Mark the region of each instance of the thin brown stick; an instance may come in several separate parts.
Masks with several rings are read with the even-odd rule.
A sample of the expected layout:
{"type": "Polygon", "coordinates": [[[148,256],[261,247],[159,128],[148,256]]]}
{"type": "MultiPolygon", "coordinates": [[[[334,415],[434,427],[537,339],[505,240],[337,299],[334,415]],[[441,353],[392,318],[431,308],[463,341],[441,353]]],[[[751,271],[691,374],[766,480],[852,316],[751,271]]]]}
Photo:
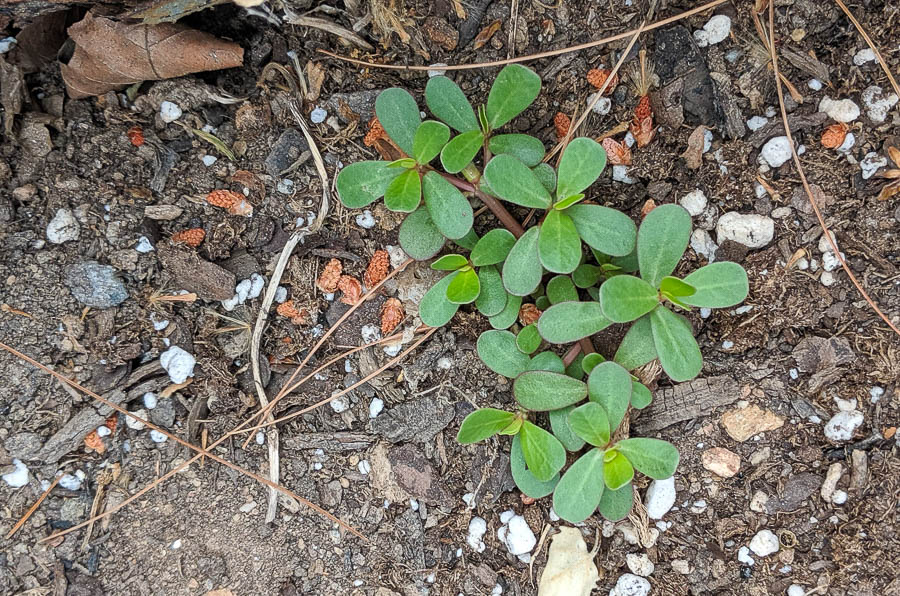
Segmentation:
{"type": "Polygon", "coordinates": [[[846,5],[842,0],[835,0],[835,1],[852,23],[864,39],[877,58],[878,62],[888,78],[896,94],[900,97],[900,88],[895,78],[888,67],[879,50],[868,34],[846,5]]]}
{"type": "MultiPolygon", "coordinates": [[[[495,67],[515,63],[520,63],[550,57],[600,46],[634,35],[637,30],[632,30],[627,32],[611,36],[598,40],[560,49],[547,51],[519,57],[480,63],[442,66],[441,70],[462,70],[495,67]]],[[[432,68],[428,66],[400,65],[374,63],[342,56],[319,48],[318,52],[339,60],[366,67],[410,71],[426,71],[432,68]]],[[[730,0],[713,0],[698,7],[653,23],[645,27],[644,31],[654,30],[715,7],[730,0]]]]}
{"type": "Polygon", "coordinates": [[[572,345],[563,356],[563,363],[567,366],[571,364],[577,357],[581,353],[582,349],[580,342],[572,345]]]}
{"type": "Polygon", "coordinates": [[[783,127],[791,149],[793,160],[805,191],[812,206],[818,221],[836,257],[853,284],[864,299],[883,321],[900,337],[900,330],[892,323],[871,298],[859,282],[843,258],[814,198],[795,147],[787,116],[781,80],[779,76],[778,58],[774,43],[774,10],[773,1],[769,0],[769,47],[775,76],[776,86],[781,111],[783,127]]]}
{"type": "Polygon", "coordinates": [[[63,474],[57,473],[53,480],[46,490],[42,493],[36,501],[26,512],[12,528],[5,537],[8,540],[22,527],[33,514],[58,483],[63,474]]]}

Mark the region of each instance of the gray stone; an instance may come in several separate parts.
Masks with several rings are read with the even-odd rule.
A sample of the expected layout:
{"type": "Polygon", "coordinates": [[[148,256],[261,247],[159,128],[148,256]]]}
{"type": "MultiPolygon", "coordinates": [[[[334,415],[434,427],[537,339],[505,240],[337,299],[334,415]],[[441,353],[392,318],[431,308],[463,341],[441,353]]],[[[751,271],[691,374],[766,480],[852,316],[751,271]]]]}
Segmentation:
{"type": "Polygon", "coordinates": [[[60,510],[60,520],[75,523],[80,522],[87,512],[87,504],[82,498],[70,498],[64,500],[60,510]]]}
{"type": "Polygon", "coordinates": [[[424,442],[429,440],[452,421],[455,415],[454,408],[443,400],[429,396],[425,396],[419,399],[408,402],[389,409],[371,421],[372,432],[394,443],[412,441],[424,442]]]}
{"type": "Polygon", "coordinates": [[[41,448],[43,441],[42,437],[36,433],[30,432],[22,432],[8,437],[3,445],[9,457],[24,460],[32,460],[37,459],[37,453],[41,448]]]}
{"type": "Polygon", "coordinates": [[[120,279],[116,276],[117,270],[110,266],[91,261],[68,266],[65,271],[65,282],[74,297],[81,303],[94,308],[109,308],[122,303],[128,298],[128,293],[120,279]]]}
{"type": "Polygon", "coordinates": [[[320,505],[328,509],[334,508],[341,503],[343,490],[339,481],[338,480],[334,480],[319,489],[320,499],[320,505]]]}
{"type": "Polygon", "coordinates": [[[165,244],[159,244],[158,249],[159,260],[165,270],[173,276],[175,288],[197,293],[199,297],[208,300],[227,300],[234,295],[236,283],[234,274],[215,264],[200,258],[195,251],[165,244]]]}
{"type": "Polygon", "coordinates": [[[820,489],[822,482],[822,478],[816,474],[810,473],[802,473],[791,477],[787,481],[781,493],[775,498],[770,498],[766,504],[766,510],[771,514],[782,512],[791,512],[800,507],[803,502],[820,489]]]}
{"type": "Polygon", "coordinates": [[[343,106],[359,116],[362,124],[367,124],[374,114],[375,101],[381,90],[364,90],[351,93],[338,93],[334,94],[325,102],[324,107],[331,113],[337,114],[342,121],[347,122],[345,110],[340,108],[343,106]]]}
{"type": "Polygon", "coordinates": [[[308,149],[308,144],[303,134],[296,129],[290,128],[283,132],[272,148],[264,163],[264,166],[268,174],[275,177],[288,168],[298,159],[303,152],[308,149]]]}
{"type": "Polygon", "coordinates": [[[440,476],[418,448],[410,444],[388,450],[388,455],[394,482],[411,496],[431,504],[445,504],[451,499],[445,484],[440,476]]]}
{"type": "Polygon", "coordinates": [[[174,424],[176,413],[172,398],[160,398],[155,408],[150,411],[150,419],[155,424],[166,429],[170,429],[174,424]]]}

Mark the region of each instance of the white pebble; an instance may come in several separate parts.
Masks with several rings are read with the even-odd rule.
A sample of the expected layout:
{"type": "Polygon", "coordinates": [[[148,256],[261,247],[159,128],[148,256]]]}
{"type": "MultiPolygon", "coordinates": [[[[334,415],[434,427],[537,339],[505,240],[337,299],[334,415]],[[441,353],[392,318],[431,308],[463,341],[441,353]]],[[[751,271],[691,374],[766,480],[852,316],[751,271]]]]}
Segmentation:
{"type": "Polygon", "coordinates": [[[370,210],[364,210],[362,214],[356,216],[356,224],[365,229],[372,229],[375,225],[375,219],[370,210]]]}
{"type": "Polygon", "coordinates": [[[856,53],[853,58],[853,63],[857,66],[861,66],[869,62],[877,60],[873,50],[869,48],[864,48],[856,53]]]}
{"type": "Polygon", "coordinates": [[[766,557],[779,551],[779,539],[771,530],[763,529],[754,536],[749,545],[750,550],[759,557],[766,557]]]}
{"type": "Polygon", "coordinates": [[[485,545],[483,541],[483,538],[487,530],[487,525],[484,519],[476,516],[471,519],[469,523],[468,530],[467,543],[475,552],[480,553],[485,550],[485,545]]]}
{"type": "Polygon", "coordinates": [[[366,324],[361,329],[361,336],[365,344],[372,343],[381,339],[381,334],[380,329],[377,325],[371,324],[366,324]]]}
{"type": "Polygon", "coordinates": [[[878,402],[885,393],[885,389],[879,386],[875,386],[870,389],[870,400],[873,404],[878,402]]]}
{"type": "Polygon", "coordinates": [[[852,132],[848,132],[845,138],[843,143],[836,149],[837,152],[842,153],[849,153],[850,149],[855,145],[855,137],[852,132]]]}
{"type": "Polygon", "coordinates": [[[438,359],[436,363],[436,368],[440,370],[449,370],[452,366],[452,360],[448,357],[445,356],[438,359]]]}
{"type": "Polygon", "coordinates": [[[738,562],[751,566],[755,564],[755,560],[750,556],[750,550],[747,546],[743,546],[739,550],[737,556],[738,562]]]}
{"type": "MultiPolygon", "coordinates": [[[[276,191],[281,194],[288,195],[293,194],[294,190],[294,184],[293,180],[289,179],[282,179],[278,181],[276,187],[276,191]]],[[[303,224],[303,218],[298,218],[298,227],[301,227],[303,224]]]]}
{"type": "Polygon", "coordinates": [[[328,114],[326,110],[318,106],[314,109],[313,109],[310,115],[310,119],[312,123],[317,124],[324,122],[328,114]]]}
{"type": "Polygon", "coordinates": [[[705,24],[702,30],[698,30],[693,33],[698,46],[701,47],[718,44],[728,38],[731,30],[731,18],[725,15],[715,15],[705,24]]]}
{"type": "Polygon", "coordinates": [[[361,460],[358,464],[357,468],[360,474],[364,475],[368,475],[371,470],[371,466],[368,460],[361,460]]]}
{"type": "Polygon", "coordinates": [[[158,403],[158,399],[156,393],[148,392],[143,395],[142,401],[146,409],[151,410],[155,408],[158,403]]]}
{"type": "Polygon", "coordinates": [[[851,440],[857,428],[863,424],[864,417],[861,412],[853,410],[854,411],[840,411],[832,417],[825,426],[824,431],[825,436],[830,440],[836,442],[847,441],[851,440]]]}
{"type": "Polygon", "coordinates": [[[140,253],[145,254],[150,252],[154,250],[153,246],[149,239],[145,236],[141,236],[138,241],[137,245],[135,246],[135,250],[140,253]]]}
{"type": "Polygon", "coordinates": [[[387,245],[384,249],[388,252],[391,266],[392,269],[398,269],[409,257],[400,246],[387,245]]]}
{"type": "Polygon", "coordinates": [[[887,158],[875,152],[868,152],[865,156],[859,163],[862,171],[862,175],[863,179],[868,179],[875,175],[878,170],[888,165],[887,158]]]}
{"type": "Polygon", "coordinates": [[[80,489],[82,485],[82,480],[74,475],[69,474],[65,474],[60,477],[59,482],[58,481],[59,486],[67,490],[76,491],[80,489]]]}
{"type": "Polygon", "coordinates": [[[257,273],[253,273],[250,278],[250,288],[247,297],[249,299],[254,299],[258,297],[261,293],[265,285],[265,278],[257,273]]]}
{"type": "Polygon", "coordinates": [[[630,573],[624,574],[618,578],[614,588],[609,592],[609,596],[646,596],[650,593],[651,585],[647,579],[630,573]]]}
{"type": "Polygon", "coordinates": [[[815,78],[809,80],[807,84],[810,89],[814,91],[820,91],[823,87],[823,83],[819,80],[815,78]]]}
{"type": "Polygon", "coordinates": [[[13,459],[13,465],[15,466],[15,470],[2,476],[2,478],[11,488],[20,488],[29,483],[29,470],[26,464],[25,464],[18,459],[13,459]]]}
{"type": "Polygon", "coordinates": [[[181,548],[182,544],[182,540],[181,539],[177,539],[171,543],[169,548],[172,550],[177,550],[181,548]]]}
{"type": "Polygon", "coordinates": [[[873,123],[878,124],[885,122],[889,111],[898,103],[898,95],[894,93],[885,93],[882,87],[876,85],[872,85],[865,89],[861,94],[861,98],[869,118],[873,123]]]}
{"type": "Polygon", "coordinates": [[[342,413],[350,408],[350,402],[347,394],[333,399],[329,402],[332,409],[337,413],[342,413]]]}
{"type": "Polygon", "coordinates": [[[651,575],[656,567],[646,554],[630,553],[626,555],[626,563],[630,571],[634,574],[642,577],[646,577],[651,575]]]}
{"type": "MultiPolygon", "coordinates": [[[[126,414],[125,421],[127,427],[133,430],[141,430],[145,427],[145,423],[131,416],[127,415],[126,414]]],[[[147,418],[147,413],[145,409],[140,409],[132,412],[135,416],[144,420],[147,418]]]]}
{"type": "Polygon", "coordinates": [[[732,240],[750,248],[762,248],[771,242],[774,236],[774,220],[766,216],[755,214],[743,214],[735,212],[728,212],[721,216],[716,226],[717,234],[717,239],[720,244],[726,240],[732,240]]]}
{"type": "Polygon", "coordinates": [[[830,231],[826,234],[822,234],[819,238],[817,246],[819,252],[823,253],[833,251],[832,242],[836,248],[838,246],[836,236],[833,231],[830,231]]]}
{"type": "Polygon", "coordinates": [[[163,101],[160,105],[160,116],[164,123],[170,123],[180,118],[183,112],[177,104],[169,101],[163,101]]]}
{"type": "Polygon", "coordinates": [[[403,346],[402,343],[402,339],[383,346],[383,351],[387,356],[392,358],[398,355],[401,351],[403,346]]]}
{"type": "Polygon", "coordinates": [[[154,429],[151,429],[150,433],[149,433],[151,440],[155,443],[161,444],[166,442],[168,438],[165,434],[154,429]]]}
{"type": "Polygon", "coordinates": [[[707,129],[704,133],[704,142],[703,153],[709,152],[712,146],[712,142],[714,138],[711,130],[707,129]]]}
{"type": "Polygon", "coordinates": [[[624,138],[624,142],[628,148],[629,148],[633,147],[636,141],[631,131],[627,132],[624,138]]]}
{"type": "Polygon", "coordinates": [[[592,112],[598,115],[605,115],[609,113],[611,109],[611,102],[610,98],[604,97],[600,97],[594,105],[593,101],[599,93],[599,92],[590,95],[587,99],[587,105],[593,105],[592,112]]]}
{"type": "Polygon", "coordinates": [[[98,427],[97,427],[96,431],[98,436],[102,438],[108,436],[112,433],[108,426],[102,425],[98,427]]]}
{"type": "Polygon", "coordinates": [[[698,216],[702,214],[707,205],[707,199],[703,191],[699,189],[697,189],[688,193],[680,199],[679,204],[689,212],[691,216],[698,216]]]}
{"type": "Polygon", "coordinates": [[[505,545],[509,553],[520,557],[529,553],[535,547],[537,540],[534,534],[524,518],[519,515],[513,515],[505,525],[498,529],[497,535],[499,540],[505,545]]]}
{"type": "Polygon", "coordinates": [[[845,504],[848,498],[848,494],[842,490],[835,490],[832,496],[832,503],[836,505],[841,505],[845,504]]]}
{"type": "Polygon", "coordinates": [[[649,519],[661,519],[674,505],[676,498],[676,493],[674,476],[667,479],[652,481],[646,493],[645,500],[645,505],[649,519]]]}
{"type": "Polygon", "coordinates": [[[627,170],[627,166],[623,165],[613,165],[613,180],[619,182],[626,184],[635,184],[637,181],[629,176],[627,170]]]}
{"type": "MultiPolygon", "coordinates": [[[[830,251],[828,251],[822,254],[822,266],[825,271],[828,272],[834,271],[840,267],[840,261],[836,255],[836,254],[830,251]]],[[[843,251],[840,256],[845,258],[843,251]]]]}
{"type": "Polygon", "coordinates": [[[201,159],[202,163],[207,167],[210,167],[216,163],[218,159],[217,157],[210,155],[204,155],[201,159]]]}
{"type": "Polygon", "coordinates": [[[442,76],[447,72],[443,67],[449,66],[445,63],[436,63],[429,65],[427,73],[430,79],[437,76],[442,76]]]}
{"type": "Polygon", "coordinates": [[[71,209],[61,208],[57,212],[46,228],[46,234],[48,241],[54,244],[60,244],[78,239],[80,235],[80,227],[71,209]]]}
{"type": "Polygon", "coordinates": [[[805,596],[806,592],[805,588],[797,584],[791,584],[787,590],[787,596],[805,596]]]}
{"type": "Polygon", "coordinates": [[[261,430],[256,433],[255,438],[257,444],[262,446],[265,442],[265,433],[261,430]]]}
{"type": "Polygon", "coordinates": [[[13,37],[6,37],[0,40],[0,54],[4,54],[10,51],[17,42],[17,40],[13,37]]]}
{"type": "Polygon", "coordinates": [[[417,500],[415,499],[409,499],[410,507],[413,511],[418,511],[419,509],[419,504],[417,500]]]}
{"type": "Polygon", "coordinates": [[[820,102],[817,111],[826,113],[829,117],[838,122],[848,123],[858,118],[860,114],[860,110],[858,105],[850,99],[834,100],[825,95],[820,102]]]}
{"type": "Polygon", "coordinates": [[[722,348],[727,350],[733,348],[734,344],[732,341],[726,340],[722,342],[722,348]]]}
{"type": "Polygon", "coordinates": [[[278,304],[284,303],[287,299],[288,293],[286,287],[282,286],[277,286],[274,298],[275,302],[280,303],[278,304]]]}
{"type": "Polygon", "coordinates": [[[790,141],[786,136],[777,136],[766,142],[761,151],[760,158],[768,165],[773,168],[777,168],[791,159],[792,155],[790,141]]]}
{"type": "Polygon", "coordinates": [[[701,309],[700,307],[700,312],[701,318],[707,319],[710,315],[711,317],[711,312],[712,312],[710,308],[702,307],[701,309]]]}
{"type": "Polygon", "coordinates": [[[171,382],[175,384],[183,384],[188,378],[193,376],[193,369],[196,363],[195,358],[189,353],[177,346],[173,346],[160,355],[160,363],[163,368],[169,375],[171,382]]]}
{"type": "Polygon", "coordinates": [[[799,373],[798,369],[792,367],[789,371],[789,375],[792,380],[797,380],[799,377],[799,373]]]}
{"type": "Polygon", "coordinates": [[[761,116],[752,116],[746,123],[747,127],[752,131],[756,131],[764,126],[768,123],[768,118],[761,116]]]}

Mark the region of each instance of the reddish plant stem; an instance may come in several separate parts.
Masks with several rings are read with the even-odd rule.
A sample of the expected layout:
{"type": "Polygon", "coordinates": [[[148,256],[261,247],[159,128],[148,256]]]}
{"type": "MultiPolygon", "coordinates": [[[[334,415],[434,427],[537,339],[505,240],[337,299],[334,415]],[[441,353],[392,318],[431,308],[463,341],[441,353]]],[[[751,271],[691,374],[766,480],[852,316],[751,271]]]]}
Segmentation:
{"type": "Polygon", "coordinates": [[[568,367],[577,357],[581,353],[582,347],[580,342],[572,345],[568,350],[563,357],[563,361],[564,365],[568,367]]]}
{"type": "Polygon", "coordinates": [[[586,356],[596,351],[594,348],[592,343],[589,337],[585,337],[587,338],[583,338],[578,342],[584,355],[586,356]]]}
{"type": "Polygon", "coordinates": [[[524,232],[524,228],[506,208],[496,199],[479,190],[472,184],[466,181],[445,173],[440,173],[446,180],[461,190],[468,192],[473,192],[492,212],[504,226],[508,230],[517,238],[521,237],[524,232]]]}

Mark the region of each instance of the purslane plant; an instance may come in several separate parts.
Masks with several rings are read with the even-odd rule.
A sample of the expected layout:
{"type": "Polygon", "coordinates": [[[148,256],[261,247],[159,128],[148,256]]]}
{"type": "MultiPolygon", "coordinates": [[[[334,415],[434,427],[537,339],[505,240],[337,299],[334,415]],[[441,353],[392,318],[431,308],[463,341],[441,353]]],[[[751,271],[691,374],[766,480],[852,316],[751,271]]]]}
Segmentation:
{"type": "Polygon", "coordinates": [[[508,65],[498,74],[485,104],[474,110],[456,84],[447,77],[431,77],[425,89],[425,101],[436,120],[423,120],[413,96],[400,89],[387,89],[376,100],[376,116],[402,157],[394,161],[365,161],[346,166],[335,182],[342,202],[349,207],[362,207],[384,196],[386,208],[407,214],[399,230],[400,245],[411,257],[425,261],[439,254],[449,238],[460,248],[433,261],[432,269],[448,272],[422,298],[418,310],[423,323],[436,327],[448,323],[462,305],[473,303],[494,328],[481,334],[476,345],[479,356],[491,370],[512,380],[516,411],[482,408],[470,414],[460,427],[458,441],[469,444],[498,434],[512,436],[510,464],[515,482],[524,494],[537,498],[553,494],[554,509],[563,519],[578,523],[596,511],[613,521],[625,517],[631,509],[634,471],[659,479],[672,476],[680,459],[674,446],[662,440],[628,437],[624,424],[630,410],[650,406],[652,394],[633,373],[656,358],[670,379],[683,382],[699,374],[703,361],[689,321],[679,312],[697,308],[723,308],[739,304],[749,293],[746,272],[734,262],[711,263],[681,278],[672,275],[684,254],[691,232],[690,214],[677,205],[661,205],[647,214],[639,228],[623,212],[586,200],[589,189],[605,169],[606,151],[590,138],[574,138],[564,149],[555,169],[546,162],[542,141],[528,135],[496,133],[531,104],[540,92],[540,77],[521,65],[508,65]],[[613,324],[631,324],[611,361],[592,351],[564,360],[549,346],[584,341],[613,324]],[[505,227],[488,230],[481,238],[474,232],[473,200],[485,203],[505,227]],[[535,224],[524,230],[501,202],[536,210],[535,224]],[[535,323],[527,320],[512,332],[524,300],[532,300],[542,313],[535,323]],[[566,470],[567,451],[581,454],[566,470]],[[550,430],[539,425],[546,411],[550,430]]]}

